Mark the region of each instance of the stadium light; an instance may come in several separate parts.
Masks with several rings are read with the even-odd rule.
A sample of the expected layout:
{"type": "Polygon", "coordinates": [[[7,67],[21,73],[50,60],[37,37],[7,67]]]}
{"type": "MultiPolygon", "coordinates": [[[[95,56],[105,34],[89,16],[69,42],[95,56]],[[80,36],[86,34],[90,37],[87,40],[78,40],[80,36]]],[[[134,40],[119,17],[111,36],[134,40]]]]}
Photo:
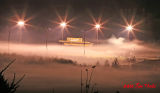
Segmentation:
{"type": "Polygon", "coordinates": [[[133,26],[129,25],[126,27],[127,32],[128,31],[132,31],[133,30],[133,26]]]}
{"type": "Polygon", "coordinates": [[[60,22],[60,26],[64,28],[67,26],[66,22],[62,22],[61,24],[60,22]]]}
{"type": "Polygon", "coordinates": [[[19,26],[24,26],[25,24],[25,22],[23,21],[18,21],[17,24],[19,26]]]}
{"type": "Polygon", "coordinates": [[[100,24],[96,24],[95,27],[97,30],[100,29],[101,25],[100,24]]]}

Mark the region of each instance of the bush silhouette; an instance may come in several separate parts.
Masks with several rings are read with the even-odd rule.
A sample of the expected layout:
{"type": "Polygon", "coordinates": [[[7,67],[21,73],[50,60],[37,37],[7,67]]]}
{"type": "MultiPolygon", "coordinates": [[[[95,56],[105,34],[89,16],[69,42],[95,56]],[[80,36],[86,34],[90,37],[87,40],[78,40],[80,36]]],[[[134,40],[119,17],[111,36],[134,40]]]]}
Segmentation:
{"type": "Polygon", "coordinates": [[[16,77],[14,72],[14,76],[13,79],[11,83],[9,83],[7,79],[6,80],[3,74],[5,70],[6,72],[6,69],[17,59],[15,59],[9,63],[5,68],[0,71],[0,93],[15,93],[15,92],[19,86],[20,81],[24,78],[25,75],[22,77],[16,82],[15,81],[15,77],[16,77]]]}

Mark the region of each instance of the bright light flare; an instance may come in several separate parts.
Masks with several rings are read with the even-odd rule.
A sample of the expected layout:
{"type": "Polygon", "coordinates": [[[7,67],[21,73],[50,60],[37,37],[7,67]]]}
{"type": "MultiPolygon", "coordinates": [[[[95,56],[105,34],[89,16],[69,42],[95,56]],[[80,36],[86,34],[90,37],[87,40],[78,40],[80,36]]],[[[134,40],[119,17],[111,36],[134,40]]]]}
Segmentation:
{"type": "Polygon", "coordinates": [[[29,21],[33,19],[34,16],[28,17],[27,19],[26,15],[26,11],[25,10],[21,12],[23,13],[19,14],[18,14],[16,10],[13,10],[14,15],[12,15],[14,16],[8,19],[8,20],[13,23],[14,23],[13,29],[14,28],[18,28],[22,29],[27,30],[27,27],[33,27],[33,25],[27,23],[29,22],[29,21]]]}
{"type": "Polygon", "coordinates": [[[100,24],[96,24],[95,27],[96,29],[100,29],[101,27],[101,25],[100,24]]]}
{"type": "Polygon", "coordinates": [[[60,15],[57,10],[56,12],[57,16],[59,20],[60,21],[54,21],[52,22],[58,24],[58,25],[62,30],[66,29],[65,30],[67,33],[69,28],[73,28],[74,27],[69,24],[73,21],[74,21],[75,18],[68,19],[68,12],[66,10],[65,15],[61,16],[60,15]]]}
{"type": "Polygon", "coordinates": [[[61,24],[60,22],[60,26],[64,28],[68,25],[67,24],[66,22],[62,22],[61,24]]]}
{"type": "Polygon", "coordinates": [[[17,24],[19,26],[24,26],[25,24],[25,22],[23,21],[18,21],[17,24]]]}
{"type": "Polygon", "coordinates": [[[133,26],[130,25],[126,27],[127,32],[128,31],[132,31],[133,30],[133,26]]]}
{"type": "Polygon", "coordinates": [[[120,26],[124,28],[125,29],[121,32],[126,32],[127,30],[128,34],[128,38],[130,35],[131,34],[136,40],[136,36],[135,32],[143,32],[143,30],[137,28],[139,27],[140,27],[140,26],[143,22],[144,20],[143,19],[138,21],[135,20],[135,15],[133,14],[130,19],[127,19],[122,13],[121,15],[125,24],[123,25],[119,24],[120,26]]]}
{"type": "Polygon", "coordinates": [[[103,36],[103,34],[102,29],[106,29],[108,28],[104,27],[104,23],[105,24],[109,21],[107,20],[102,20],[102,14],[99,15],[99,17],[95,18],[91,12],[89,14],[93,22],[94,23],[86,23],[91,26],[91,29],[87,31],[93,31],[91,30],[95,31],[95,30],[100,32],[100,34],[101,32],[103,36]]]}

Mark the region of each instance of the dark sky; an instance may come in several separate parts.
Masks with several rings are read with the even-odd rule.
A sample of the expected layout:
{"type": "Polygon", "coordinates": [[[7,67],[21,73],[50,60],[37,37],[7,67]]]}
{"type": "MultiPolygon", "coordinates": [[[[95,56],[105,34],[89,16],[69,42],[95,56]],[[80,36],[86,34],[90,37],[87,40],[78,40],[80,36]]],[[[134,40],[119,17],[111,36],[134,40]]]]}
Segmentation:
{"type": "MultiPolygon", "coordinates": [[[[103,25],[109,29],[103,31],[104,36],[100,36],[101,39],[105,39],[110,37],[113,34],[117,36],[117,37],[121,36],[125,36],[119,33],[123,29],[115,24],[124,24],[124,22],[120,14],[123,13],[124,16],[129,20],[134,12],[135,16],[135,21],[144,20],[144,22],[138,28],[144,30],[144,33],[136,33],[138,39],[147,41],[154,40],[160,40],[160,35],[159,37],[160,31],[160,10],[159,12],[160,7],[159,4],[160,4],[159,0],[1,0],[0,3],[0,35],[0,39],[4,39],[5,36],[3,36],[6,31],[4,30],[7,26],[9,27],[13,25],[6,19],[10,19],[14,16],[14,12],[12,11],[16,11],[20,16],[24,10],[26,13],[26,18],[33,17],[33,19],[27,22],[35,27],[28,27],[28,31],[29,30],[27,34],[32,38],[31,40],[35,41],[41,39],[43,35],[46,28],[51,28],[52,30],[56,30],[56,28],[54,28],[58,25],[56,24],[51,23],[51,20],[56,21],[58,20],[57,16],[55,11],[56,11],[62,16],[64,16],[66,10],[67,12],[68,10],[68,19],[75,18],[75,20],[71,23],[70,24],[75,27],[71,29],[69,29],[70,34],[68,34],[68,36],[79,37],[81,37],[82,31],[92,28],[84,23],[88,22],[92,23],[93,22],[90,16],[88,15],[92,14],[97,19],[100,14],[103,14],[102,19],[103,20],[108,20],[108,24],[103,25]]],[[[92,39],[91,33],[87,33],[89,38],[91,37],[92,39]]],[[[51,38],[55,40],[59,38],[51,38]]]]}

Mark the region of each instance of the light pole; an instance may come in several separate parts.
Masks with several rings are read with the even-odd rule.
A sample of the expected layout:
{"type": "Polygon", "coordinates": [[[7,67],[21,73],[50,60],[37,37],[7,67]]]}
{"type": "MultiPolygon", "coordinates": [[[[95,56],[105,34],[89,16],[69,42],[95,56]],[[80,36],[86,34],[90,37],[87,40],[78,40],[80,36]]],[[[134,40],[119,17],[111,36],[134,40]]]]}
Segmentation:
{"type": "Polygon", "coordinates": [[[22,31],[21,29],[25,26],[25,21],[21,20],[20,19],[17,23],[17,27],[18,25],[21,31],[20,32],[20,41],[21,43],[22,31]]]}
{"type": "Polygon", "coordinates": [[[96,30],[96,36],[97,42],[98,44],[98,38],[99,40],[98,35],[100,33],[98,33],[101,27],[101,25],[100,24],[96,24],[95,26],[96,30]]]}
{"type": "Polygon", "coordinates": [[[10,45],[10,34],[11,36],[10,28],[9,31],[7,26],[8,34],[8,53],[9,55],[10,45]]]}
{"type": "Polygon", "coordinates": [[[51,28],[48,27],[46,31],[46,38],[45,42],[46,48],[46,55],[48,55],[48,45],[49,47],[48,40],[48,34],[50,30],[51,32],[51,28]]]}
{"type": "Polygon", "coordinates": [[[65,22],[61,22],[60,25],[61,28],[62,26],[62,31],[61,29],[62,33],[61,31],[62,35],[62,39],[63,41],[63,36],[64,38],[63,33],[65,32],[63,32],[65,28],[67,25],[67,23],[65,22]]]}
{"type": "Polygon", "coordinates": [[[85,49],[86,44],[85,40],[86,42],[86,32],[84,31],[82,31],[83,35],[83,51],[84,49],[83,53],[85,56],[86,52],[85,49]]]}

